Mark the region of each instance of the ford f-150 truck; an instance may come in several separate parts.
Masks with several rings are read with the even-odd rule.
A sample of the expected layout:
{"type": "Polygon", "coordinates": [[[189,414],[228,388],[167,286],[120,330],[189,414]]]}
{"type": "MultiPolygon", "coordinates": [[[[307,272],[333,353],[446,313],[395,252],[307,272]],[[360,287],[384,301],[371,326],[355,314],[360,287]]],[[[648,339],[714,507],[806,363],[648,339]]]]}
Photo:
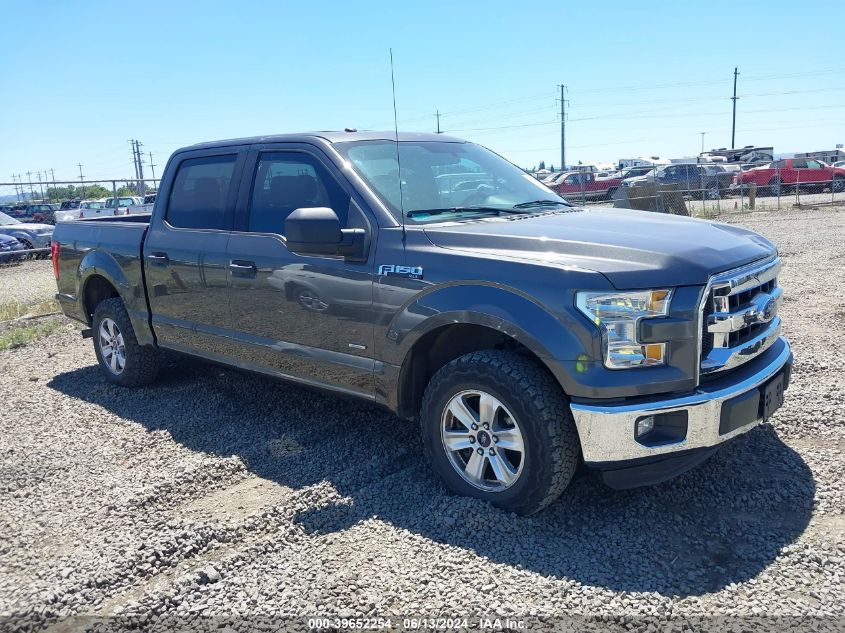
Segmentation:
{"type": "Polygon", "coordinates": [[[531,514],[547,505],[567,487],[579,462],[601,471],[607,484],[621,489],[661,481],[699,464],[726,442],[768,418],[781,405],[792,367],[791,347],[781,335],[779,257],[773,245],[760,235],[736,226],[624,209],[575,207],[501,157],[478,145],[441,135],[344,131],[251,138],[193,145],[171,156],[151,214],[86,219],[57,226],[51,252],[64,314],[81,321],[106,380],[130,387],[154,380],[165,349],[379,403],[404,418],[419,420],[419,434],[434,470],[452,491],[481,498],[512,511],[531,514]]]}

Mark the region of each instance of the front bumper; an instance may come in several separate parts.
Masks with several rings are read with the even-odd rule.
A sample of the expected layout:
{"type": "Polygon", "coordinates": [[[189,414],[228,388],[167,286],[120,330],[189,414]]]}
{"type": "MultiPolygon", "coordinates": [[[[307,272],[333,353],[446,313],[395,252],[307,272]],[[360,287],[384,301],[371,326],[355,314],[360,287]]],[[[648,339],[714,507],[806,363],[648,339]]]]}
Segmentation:
{"type": "MultiPolygon", "coordinates": [[[[652,483],[673,476],[695,465],[725,442],[751,429],[762,421],[756,409],[750,412],[746,409],[741,424],[730,424],[731,430],[724,431],[723,408],[726,402],[741,403],[771,379],[784,370],[784,389],[787,385],[792,363],[791,349],[786,339],[780,337],[764,354],[723,376],[702,384],[691,394],[663,399],[651,397],[601,403],[574,402],[570,405],[579,434],[585,463],[591,467],[607,471],[653,464],[670,459],[677,467],[667,469],[666,476],[641,482],[652,483]],[[685,411],[687,418],[686,430],[682,438],[652,446],[641,443],[635,436],[637,421],[645,416],[685,411]],[[688,462],[687,468],[678,468],[688,462]]],[[[655,472],[653,465],[648,470],[655,472]]]]}

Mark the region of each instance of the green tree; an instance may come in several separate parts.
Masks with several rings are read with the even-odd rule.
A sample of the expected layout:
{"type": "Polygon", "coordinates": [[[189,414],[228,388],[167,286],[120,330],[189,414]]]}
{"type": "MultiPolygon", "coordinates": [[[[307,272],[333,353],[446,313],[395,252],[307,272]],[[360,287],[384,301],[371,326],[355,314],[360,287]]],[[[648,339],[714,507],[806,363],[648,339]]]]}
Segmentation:
{"type": "Polygon", "coordinates": [[[544,161],[540,161],[538,169],[540,170],[544,170],[545,168],[545,163],[544,161]]]}

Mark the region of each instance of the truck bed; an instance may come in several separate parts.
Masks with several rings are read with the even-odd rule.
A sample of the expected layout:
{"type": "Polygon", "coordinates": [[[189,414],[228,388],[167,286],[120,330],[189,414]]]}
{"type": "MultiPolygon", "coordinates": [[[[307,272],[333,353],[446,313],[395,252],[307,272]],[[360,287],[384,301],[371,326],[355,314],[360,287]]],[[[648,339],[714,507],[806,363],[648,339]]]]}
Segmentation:
{"type": "Polygon", "coordinates": [[[54,230],[53,242],[59,245],[57,276],[58,293],[57,298],[67,315],[84,322],[90,322],[90,313],[86,306],[86,297],[81,296],[81,283],[93,274],[102,274],[116,283],[132,320],[140,329],[139,335],[144,336],[143,328],[147,328],[148,315],[144,283],[142,256],[143,241],[150,222],[150,214],[145,215],[109,216],[82,219],[59,223],[54,230]]]}

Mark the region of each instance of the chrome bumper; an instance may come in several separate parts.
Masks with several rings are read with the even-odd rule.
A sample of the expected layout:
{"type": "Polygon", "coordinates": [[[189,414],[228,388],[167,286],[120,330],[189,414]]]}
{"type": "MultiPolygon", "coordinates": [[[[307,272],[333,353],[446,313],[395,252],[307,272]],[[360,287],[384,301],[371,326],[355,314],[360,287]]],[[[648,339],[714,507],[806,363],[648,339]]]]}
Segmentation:
{"type": "Polygon", "coordinates": [[[620,462],[663,455],[670,456],[676,452],[715,446],[749,430],[759,423],[759,419],[720,436],[719,430],[722,406],[726,401],[746,393],[763,384],[791,362],[791,348],[786,340],[781,336],[767,353],[719,380],[699,386],[693,394],[674,398],[645,400],[634,404],[619,403],[597,404],[571,403],[571,408],[579,434],[585,463],[620,462]],[[686,437],[681,441],[652,447],[641,444],[635,438],[635,426],[638,419],[645,416],[687,410],[688,422],[686,437]]]}

